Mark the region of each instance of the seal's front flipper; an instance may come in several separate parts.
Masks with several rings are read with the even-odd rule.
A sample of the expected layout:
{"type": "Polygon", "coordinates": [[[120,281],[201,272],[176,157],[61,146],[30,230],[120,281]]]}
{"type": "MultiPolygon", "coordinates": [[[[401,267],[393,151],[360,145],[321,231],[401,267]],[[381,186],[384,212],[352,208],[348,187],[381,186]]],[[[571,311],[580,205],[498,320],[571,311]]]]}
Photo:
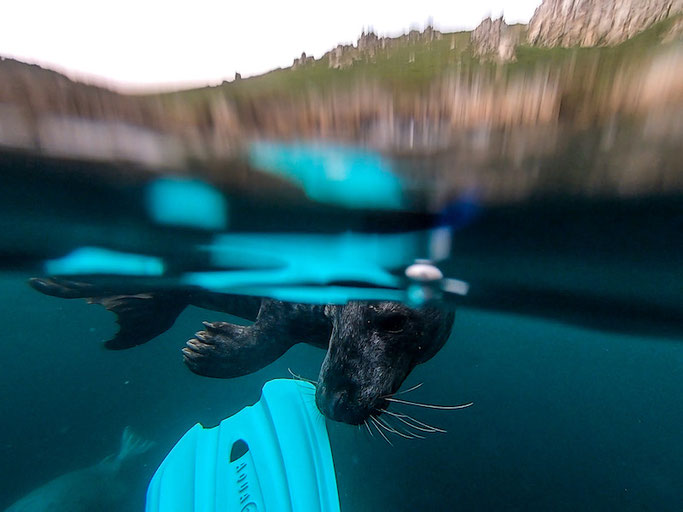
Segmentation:
{"type": "Polygon", "coordinates": [[[144,344],[169,329],[186,306],[188,302],[175,294],[163,293],[146,293],[134,295],[119,295],[104,297],[93,297],[88,299],[89,303],[100,304],[117,315],[117,322],[120,327],[115,337],[105,343],[106,348],[116,350],[131,348],[138,345],[144,344]]]}
{"type": "Polygon", "coordinates": [[[315,306],[287,303],[271,299],[263,299],[255,321],[252,325],[244,326],[223,322],[204,323],[205,329],[195,334],[195,338],[188,341],[182,350],[184,362],[190,370],[199,375],[218,378],[232,378],[252,373],[275,361],[294,345],[303,342],[322,347],[327,347],[331,329],[331,324],[323,314],[322,306],[315,306]]]}
{"type": "Polygon", "coordinates": [[[294,344],[290,339],[271,336],[263,332],[259,325],[242,326],[225,322],[204,322],[206,330],[197,332],[194,338],[186,342],[186,347],[182,349],[184,362],[190,370],[199,375],[217,378],[232,378],[250,374],[273,362],[294,344]]]}

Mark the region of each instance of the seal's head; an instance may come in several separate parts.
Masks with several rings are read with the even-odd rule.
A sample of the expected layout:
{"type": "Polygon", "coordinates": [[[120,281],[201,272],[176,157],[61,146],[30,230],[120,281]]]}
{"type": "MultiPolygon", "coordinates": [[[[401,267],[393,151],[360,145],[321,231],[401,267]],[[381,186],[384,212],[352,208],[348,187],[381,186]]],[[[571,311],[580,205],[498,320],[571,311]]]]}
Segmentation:
{"type": "Polygon", "coordinates": [[[326,306],[325,313],[332,323],[332,331],[327,354],[321,368],[316,395],[316,403],[321,412],[331,419],[351,424],[361,424],[372,415],[379,415],[388,405],[386,397],[396,392],[413,368],[434,356],[444,345],[450,333],[455,313],[429,307],[413,309],[399,303],[390,302],[366,303],[350,303],[344,306],[326,306]]]}

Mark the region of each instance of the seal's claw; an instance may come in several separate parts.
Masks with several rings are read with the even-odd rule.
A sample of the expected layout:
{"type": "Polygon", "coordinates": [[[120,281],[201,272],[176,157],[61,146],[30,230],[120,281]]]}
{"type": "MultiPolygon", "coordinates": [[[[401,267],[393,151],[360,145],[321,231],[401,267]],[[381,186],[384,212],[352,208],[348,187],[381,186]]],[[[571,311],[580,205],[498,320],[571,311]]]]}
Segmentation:
{"type": "Polygon", "coordinates": [[[182,348],[183,357],[183,361],[186,366],[192,371],[196,373],[199,368],[199,363],[198,358],[199,354],[194,352],[188,348],[182,348]]]}
{"type": "Polygon", "coordinates": [[[205,331],[199,331],[195,333],[195,335],[196,339],[204,343],[209,344],[213,344],[214,342],[210,335],[205,331]]]}
{"type": "Polygon", "coordinates": [[[186,348],[182,349],[184,350],[188,349],[196,354],[202,354],[207,352],[207,349],[211,348],[211,345],[204,343],[200,340],[194,338],[186,341],[186,348]]]}
{"type": "Polygon", "coordinates": [[[202,322],[205,327],[207,331],[214,334],[219,333],[223,330],[221,329],[227,324],[224,322],[209,322],[203,321],[205,322],[202,322]]]}
{"type": "Polygon", "coordinates": [[[253,338],[250,327],[241,326],[225,322],[203,322],[205,329],[197,332],[194,337],[186,342],[186,347],[182,348],[184,362],[192,372],[205,376],[225,378],[234,377],[250,373],[270,362],[267,356],[267,350],[270,346],[265,343],[256,344],[252,342],[253,338]]]}

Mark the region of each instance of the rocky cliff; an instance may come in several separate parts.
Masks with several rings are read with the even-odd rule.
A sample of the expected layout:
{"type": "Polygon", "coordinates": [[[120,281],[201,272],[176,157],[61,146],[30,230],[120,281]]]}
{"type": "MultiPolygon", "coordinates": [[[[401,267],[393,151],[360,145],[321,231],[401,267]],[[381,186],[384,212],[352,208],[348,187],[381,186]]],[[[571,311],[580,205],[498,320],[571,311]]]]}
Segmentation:
{"type": "Polygon", "coordinates": [[[388,37],[380,37],[372,31],[367,32],[363,32],[357,41],[356,45],[339,45],[329,52],[323,55],[322,60],[328,62],[329,68],[336,69],[346,69],[352,66],[354,62],[361,61],[374,61],[380,52],[411,44],[429,42],[441,39],[442,35],[440,31],[436,30],[430,25],[421,32],[417,30],[412,30],[406,34],[394,38],[388,37]]]}
{"type": "Polygon", "coordinates": [[[613,45],[624,41],[660,21],[683,11],[683,0],[544,0],[535,12],[529,23],[527,38],[529,44],[543,46],[582,46],[613,45]]]}
{"type": "Polygon", "coordinates": [[[478,57],[492,57],[502,62],[511,61],[515,59],[515,48],[519,41],[520,32],[507,25],[502,17],[493,21],[490,17],[483,20],[479,26],[472,33],[470,39],[472,46],[474,55],[478,57]]]}
{"type": "Polygon", "coordinates": [[[75,82],[60,73],[8,59],[0,58],[0,146],[32,150],[55,156],[129,161],[153,167],[168,166],[178,168],[184,167],[189,159],[229,155],[240,138],[241,128],[234,112],[234,105],[222,97],[210,97],[196,105],[178,97],[140,96],[123,95],[104,88],[75,82]]]}

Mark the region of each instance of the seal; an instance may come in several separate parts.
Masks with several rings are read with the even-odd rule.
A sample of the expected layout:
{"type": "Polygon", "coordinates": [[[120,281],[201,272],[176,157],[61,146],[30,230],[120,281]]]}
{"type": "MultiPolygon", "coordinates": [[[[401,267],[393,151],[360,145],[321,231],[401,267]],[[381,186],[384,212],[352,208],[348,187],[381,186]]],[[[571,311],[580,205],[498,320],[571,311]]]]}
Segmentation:
{"type": "Polygon", "coordinates": [[[390,405],[386,398],[396,393],[414,367],[431,359],[444,345],[450,335],[455,314],[431,307],[415,309],[393,302],[354,302],[341,306],[322,306],[286,303],[264,298],[256,320],[251,326],[241,326],[225,322],[205,323],[205,330],[198,332],[183,349],[184,361],[193,372],[210,377],[228,378],[251,373],[276,360],[295,344],[301,342],[327,349],[316,386],[316,403],[321,412],[331,419],[355,425],[362,424],[372,416],[377,417],[390,405]]]}
{"type": "Polygon", "coordinates": [[[4,512],[74,512],[139,510],[143,496],[139,496],[136,490],[140,476],[136,466],[141,466],[137,459],[152,447],[155,443],[139,439],[127,426],[123,431],[119,453],[108,456],[95,465],[64,474],[34,490],[7,508],[4,512]]]}
{"type": "Polygon", "coordinates": [[[116,336],[104,344],[111,349],[129,348],[147,342],[169,328],[183,309],[190,304],[208,309],[229,313],[253,322],[247,326],[224,322],[204,322],[205,328],[194,335],[182,350],[184,362],[190,370],[199,375],[217,378],[232,378],[252,373],[275,361],[297,343],[305,343],[327,350],[320,372],[316,389],[316,403],[321,412],[332,420],[358,425],[383,413],[389,405],[388,398],[396,392],[415,366],[429,360],[442,348],[450,335],[454,320],[454,312],[432,307],[412,308],[397,302],[351,302],[345,305],[315,305],[284,302],[272,299],[237,296],[198,290],[183,290],[143,292],[100,287],[92,284],[52,278],[32,278],[29,285],[42,293],[63,298],[85,298],[91,303],[99,304],[116,313],[120,329],[116,336]]]}

